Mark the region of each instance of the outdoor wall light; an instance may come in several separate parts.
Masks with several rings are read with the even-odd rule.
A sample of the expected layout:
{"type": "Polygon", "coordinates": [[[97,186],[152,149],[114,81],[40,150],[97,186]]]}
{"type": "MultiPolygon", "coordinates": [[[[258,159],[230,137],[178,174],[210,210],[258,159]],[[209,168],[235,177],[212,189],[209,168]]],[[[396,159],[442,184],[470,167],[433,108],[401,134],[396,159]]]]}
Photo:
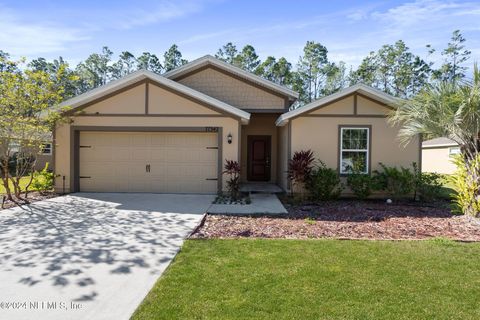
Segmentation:
{"type": "Polygon", "coordinates": [[[229,145],[230,144],[232,143],[232,138],[233,138],[231,133],[229,133],[227,137],[227,141],[229,145]]]}

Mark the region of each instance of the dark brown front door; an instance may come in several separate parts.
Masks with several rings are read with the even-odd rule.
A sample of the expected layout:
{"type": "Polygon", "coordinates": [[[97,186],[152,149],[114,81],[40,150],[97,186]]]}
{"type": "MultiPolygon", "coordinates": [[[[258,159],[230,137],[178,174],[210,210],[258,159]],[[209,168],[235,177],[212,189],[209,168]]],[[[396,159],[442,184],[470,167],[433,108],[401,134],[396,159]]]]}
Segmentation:
{"type": "Polygon", "coordinates": [[[248,136],[247,141],[248,148],[247,179],[250,181],[270,181],[271,163],[271,136],[248,136]]]}

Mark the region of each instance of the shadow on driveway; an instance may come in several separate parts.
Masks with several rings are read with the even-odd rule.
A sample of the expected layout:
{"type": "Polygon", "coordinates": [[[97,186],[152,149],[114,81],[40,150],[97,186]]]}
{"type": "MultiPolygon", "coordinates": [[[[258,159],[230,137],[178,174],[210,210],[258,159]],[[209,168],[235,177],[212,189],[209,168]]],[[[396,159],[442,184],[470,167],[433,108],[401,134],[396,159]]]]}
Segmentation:
{"type": "Polygon", "coordinates": [[[15,318],[59,318],[80,319],[97,318],[100,314],[117,319],[127,319],[178,251],[184,239],[199,223],[214,197],[201,195],[129,194],[92,194],[80,193],[38,202],[23,207],[0,211],[0,281],[2,285],[0,300],[21,302],[42,301],[74,302],[82,305],[81,310],[0,310],[0,319],[5,311],[15,318]]]}

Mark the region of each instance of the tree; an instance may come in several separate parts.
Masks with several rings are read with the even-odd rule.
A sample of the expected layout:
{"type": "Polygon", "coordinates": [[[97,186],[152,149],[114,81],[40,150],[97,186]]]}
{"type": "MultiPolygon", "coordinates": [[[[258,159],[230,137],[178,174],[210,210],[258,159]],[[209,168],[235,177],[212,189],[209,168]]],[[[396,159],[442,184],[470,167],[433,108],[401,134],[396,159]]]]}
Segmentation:
{"type": "Polygon", "coordinates": [[[131,53],[127,51],[123,51],[120,55],[118,61],[112,65],[111,69],[112,73],[112,79],[118,79],[123,77],[131,73],[136,70],[137,61],[134,55],[131,53]]]}
{"type": "Polygon", "coordinates": [[[370,52],[368,56],[363,59],[356,71],[350,72],[350,84],[361,82],[379,89],[392,95],[405,98],[414,95],[424,86],[428,83],[432,72],[431,67],[431,63],[426,62],[418,56],[410,52],[409,49],[403,41],[399,40],[394,45],[384,45],[376,52],[370,52]]]}
{"type": "Polygon", "coordinates": [[[290,85],[292,78],[292,65],[283,57],[277,61],[275,57],[270,56],[255,69],[254,73],[266,79],[281,85],[290,85]]]}
{"type": "Polygon", "coordinates": [[[399,135],[404,143],[419,135],[427,135],[431,137],[447,137],[456,142],[461,146],[462,161],[459,162],[465,171],[461,189],[457,189],[456,201],[461,204],[464,213],[477,217],[480,206],[480,72],[475,65],[473,80],[469,82],[463,81],[454,82],[448,81],[436,81],[432,84],[428,85],[412,98],[401,103],[391,118],[392,123],[401,126],[399,135]]]}
{"type": "Polygon", "coordinates": [[[166,72],[167,72],[187,63],[188,62],[187,60],[182,58],[182,55],[178,48],[177,44],[173,44],[164,54],[164,65],[163,63],[166,72]]]}
{"type": "Polygon", "coordinates": [[[245,45],[242,50],[234,59],[233,64],[245,70],[250,72],[254,72],[256,68],[260,65],[260,60],[253,46],[249,45],[245,45]]]}
{"type": "Polygon", "coordinates": [[[361,63],[355,71],[351,70],[349,75],[350,81],[350,85],[353,85],[357,83],[363,83],[372,87],[376,80],[376,72],[377,68],[376,63],[376,57],[375,52],[371,51],[362,61],[361,63]]]}
{"type": "Polygon", "coordinates": [[[9,60],[11,55],[1,50],[0,51],[0,72],[13,72],[18,71],[18,69],[17,64],[12,61],[9,60]]]}
{"type": "Polygon", "coordinates": [[[275,64],[273,70],[273,81],[281,85],[290,85],[292,80],[292,64],[285,59],[287,58],[281,57],[275,64]]]}
{"type": "Polygon", "coordinates": [[[298,76],[297,79],[297,85],[301,84],[305,87],[301,92],[305,93],[300,96],[301,102],[308,103],[316,99],[320,96],[320,90],[326,77],[326,68],[328,64],[327,52],[327,48],[319,43],[312,41],[307,41],[307,42],[303,50],[303,56],[300,57],[297,67],[298,76]]]}
{"type": "Polygon", "coordinates": [[[307,103],[308,99],[306,98],[308,94],[306,90],[306,85],[305,85],[303,76],[297,71],[293,71],[291,75],[291,83],[290,87],[291,87],[293,91],[297,92],[299,95],[299,99],[297,99],[293,105],[292,103],[291,109],[295,109],[307,103]]]}
{"type": "Polygon", "coordinates": [[[346,87],[347,81],[346,71],[346,67],[344,62],[341,61],[337,64],[333,63],[329,63],[326,67],[326,78],[324,86],[321,92],[322,95],[324,96],[332,94],[346,87]]]}
{"type": "MultiPolygon", "coordinates": [[[[15,202],[20,201],[28,202],[27,198],[28,188],[33,179],[33,170],[36,156],[41,150],[45,140],[49,138],[55,122],[59,120],[59,113],[51,111],[51,107],[62,101],[63,89],[52,80],[51,75],[44,71],[34,70],[27,68],[21,68],[21,62],[6,61],[2,57],[1,62],[17,66],[16,72],[0,71],[0,165],[1,181],[7,193],[7,199],[15,202]],[[30,173],[30,179],[24,191],[20,186],[20,179],[30,173]],[[10,183],[13,187],[13,192],[10,187],[10,183]]],[[[62,68],[58,72],[66,71],[62,68]]],[[[56,78],[63,78],[61,74],[56,78]]]]}
{"type": "Polygon", "coordinates": [[[464,78],[465,76],[465,72],[467,68],[463,65],[470,57],[471,51],[465,49],[465,45],[464,44],[466,40],[460,32],[460,30],[455,30],[452,35],[450,42],[448,44],[447,48],[442,51],[442,55],[444,58],[444,62],[440,69],[434,73],[435,78],[439,79],[443,81],[450,81],[454,82],[464,78]]]}
{"type": "Polygon", "coordinates": [[[76,72],[70,69],[68,63],[61,57],[50,62],[45,59],[40,57],[31,61],[28,65],[29,68],[34,71],[41,71],[47,73],[58,88],[62,88],[62,98],[67,99],[81,93],[78,89],[78,85],[79,77],[76,72]]]}
{"type": "Polygon", "coordinates": [[[79,89],[80,92],[85,92],[87,91],[105,84],[112,79],[112,67],[110,66],[113,53],[107,46],[102,48],[102,53],[96,53],[92,54],[83,62],[81,62],[77,65],[76,70],[80,78],[79,89]]]}
{"type": "Polygon", "coordinates": [[[275,77],[275,71],[274,71],[276,63],[276,58],[272,56],[268,56],[266,60],[261,63],[256,69],[254,73],[268,80],[272,81],[275,77]]]}
{"type": "Polygon", "coordinates": [[[238,51],[236,47],[232,42],[229,42],[223,46],[219,49],[215,55],[215,57],[225,62],[232,64],[234,64],[235,59],[238,55],[238,51]]]}
{"type": "Polygon", "coordinates": [[[137,59],[137,69],[143,69],[151,71],[155,73],[160,74],[162,73],[163,67],[158,58],[155,54],[152,54],[148,52],[143,52],[137,59]]]}

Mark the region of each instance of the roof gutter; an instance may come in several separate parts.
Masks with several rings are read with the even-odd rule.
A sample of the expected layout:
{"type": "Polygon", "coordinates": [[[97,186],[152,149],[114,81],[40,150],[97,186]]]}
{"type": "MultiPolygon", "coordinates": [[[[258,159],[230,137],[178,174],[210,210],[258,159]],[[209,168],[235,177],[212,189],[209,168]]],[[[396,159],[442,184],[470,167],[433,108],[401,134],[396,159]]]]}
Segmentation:
{"type": "Polygon", "coordinates": [[[279,127],[285,126],[287,123],[288,125],[289,119],[284,119],[284,114],[283,114],[276,120],[275,125],[279,127]]]}

